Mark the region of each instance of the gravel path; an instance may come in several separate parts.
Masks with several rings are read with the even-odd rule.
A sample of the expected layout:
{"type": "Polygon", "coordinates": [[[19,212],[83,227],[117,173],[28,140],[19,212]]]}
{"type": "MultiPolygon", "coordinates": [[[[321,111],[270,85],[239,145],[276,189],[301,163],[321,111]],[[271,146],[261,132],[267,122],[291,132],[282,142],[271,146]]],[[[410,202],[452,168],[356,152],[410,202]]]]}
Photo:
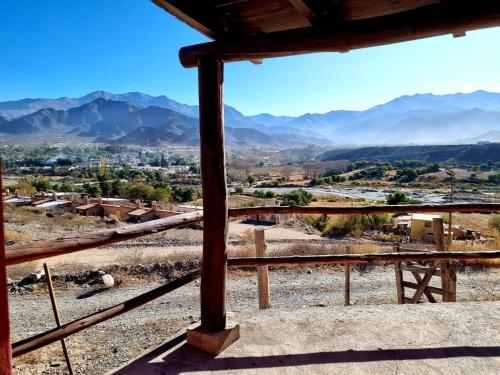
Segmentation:
{"type": "MultiPolygon", "coordinates": [[[[101,374],[124,363],[128,360],[163,342],[165,338],[199,318],[199,282],[197,281],[133,311],[72,336],[67,340],[70,354],[77,374],[101,374]]],[[[342,305],[343,275],[339,268],[313,267],[308,269],[298,268],[271,272],[270,279],[271,298],[273,307],[292,308],[342,305]]],[[[155,287],[157,283],[138,285],[124,285],[84,299],[78,297],[91,289],[81,287],[56,292],[62,318],[66,322],[121,302],[155,287]]],[[[12,334],[16,341],[54,327],[48,295],[43,291],[38,294],[16,295],[10,297],[10,307],[12,334]]],[[[372,270],[352,273],[351,290],[351,302],[356,305],[393,303],[395,298],[393,267],[379,267],[372,270]]],[[[488,272],[467,272],[458,274],[458,301],[500,300],[500,270],[492,270],[488,272]]],[[[15,374],[62,374],[65,367],[58,343],[15,359],[15,374]]],[[[253,272],[234,271],[230,273],[228,284],[228,311],[254,311],[257,307],[256,278],[253,272]]]]}

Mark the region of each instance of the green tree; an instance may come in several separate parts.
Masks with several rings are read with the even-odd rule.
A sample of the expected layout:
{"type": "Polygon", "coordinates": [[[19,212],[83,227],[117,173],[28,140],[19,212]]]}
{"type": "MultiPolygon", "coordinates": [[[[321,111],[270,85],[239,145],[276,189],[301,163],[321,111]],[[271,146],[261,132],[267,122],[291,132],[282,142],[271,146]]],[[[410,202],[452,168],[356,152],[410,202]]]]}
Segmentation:
{"type": "Polygon", "coordinates": [[[249,175],[247,178],[247,182],[250,184],[252,184],[256,182],[256,176],[252,175],[249,175]]]}
{"type": "Polygon", "coordinates": [[[303,189],[299,189],[297,190],[293,190],[283,195],[283,205],[288,205],[303,206],[307,205],[311,202],[313,197],[311,193],[309,193],[303,189]]]}
{"type": "Polygon", "coordinates": [[[153,192],[151,193],[150,198],[152,200],[159,202],[167,202],[170,200],[171,194],[169,190],[165,188],[155,188],[153,192]]]}
{"type": "Polygon", "coordinates": [[[129,187],[127,193],[128,194],[128,198],[133,199],[147,200],[150,197],[154,190],[152,186],[144,184],[135,184],[130,186],[129,187]]]}
{"type": "Polygon", "coordinates": [[[397,191],[396,192],[389,194],[386,201],[388,205],[407,204],[410,202],[410,198],[403,192],[397,191]]]}

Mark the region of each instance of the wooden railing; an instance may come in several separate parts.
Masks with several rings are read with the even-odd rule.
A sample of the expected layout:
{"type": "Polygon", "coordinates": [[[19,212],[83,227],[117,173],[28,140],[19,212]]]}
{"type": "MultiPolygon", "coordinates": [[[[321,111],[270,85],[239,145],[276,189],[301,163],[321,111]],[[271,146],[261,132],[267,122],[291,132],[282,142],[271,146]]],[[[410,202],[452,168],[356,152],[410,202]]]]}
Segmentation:
{"type": "MultiPolygon", "coordinates": [[[[85,233],[53,240],[38,241],[22,245],[10,246],[6,248],[6,266],[61,255],[128,240],[202,221],[202,212],[194,212],[148,222],[95,232],[85,233]]],[[[360,254],[269,257],[231,258],[227,260],[227,266],[240,267],[254,267],[286,265],[327,264],[362,264],[410,261],[435,260],[459,260],[500,259],[500,251],[484,251],[471,253],[453,252],[360,254]]],[[[168,293],[200,277],[200,270],[196,270],[178,279],[112,307],[100,311],[40,334],[12,344],[13,357],[24,354],[60,340],[82,330],[86,329],[106,320],[120,315],[168,293]]],[[[363,214],[409,212],[500,212],[500,204],[492,203],[475,204],[416,205],[394,206],[323,207],[260,207],[229,209],[229,217],[238,217],[255,214],[271,213],[320,214],[363,214]]]]}
{"type": "MultiPolygon", "coordinates": [[[[106,230],[87,233],[81,233],[76,236],[70,236],[53,240],[37,241],[26,244],[10,246],[6,247],[6,265],[12,265],[70,253],[107,245],[157,233],[178,227],[203,221],[203,213],[199,211],[191,213],[182,214],[162,219],[106,230]]],[[[469,204],[457,203],[456,204],[428,205],[393,205],[334,207],[318,207],[289,206],[267,207],[233,208],[229,210],[229,217],[239,217],[258,214],[267,214],[271,213],[308,215],[312,214],[339,215],[392,213],[457,212],[480,212],[484,213],[500,211],[500,203],[473,203],[469,204]]]]}

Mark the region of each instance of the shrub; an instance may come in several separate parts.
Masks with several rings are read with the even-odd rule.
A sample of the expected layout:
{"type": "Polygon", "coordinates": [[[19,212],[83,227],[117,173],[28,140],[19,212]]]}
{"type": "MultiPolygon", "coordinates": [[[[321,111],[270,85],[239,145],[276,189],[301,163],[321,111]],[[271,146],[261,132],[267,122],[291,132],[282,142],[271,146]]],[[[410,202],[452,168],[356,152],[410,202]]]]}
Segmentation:
{"type": "Polygon", "coordinates": [[[381,230],[383,226],[390,223],[390,216],[386,214],[375,214],[373,215],[356,215],[342,216],[334,221],[328,221],[326,224],[322,234],[324,236],[343,236],[347,235],[356,236],[360,236],[364,231],[371,230],[381,230]]]}
{"type": "Polygon", "coordinates": [[[236,188],[235,186],[235,193],[238,194],[242,194],[244,191],[242,187],[241,186],[237,186],[236,188]]]}
{"type": "Polygon", "coordinates": [[[294,190],[289,192],[283,195],[283,205],[288,205],[303,206],[307,205],[311,202],[313,197],[311,193],[309,193],[303,189],[297,189],[299,190],[294,190]]]}
{"type": "Polygon", "coordinates": [[[495,215],[489,219],[488,223],[488,227],[491,229],[496,231],[498,235],[499,233],[500,235],[500,215],[495,215]]]}
{"type": "Polygon", "coordinates": [[[389,194],[386,201],[388,205],[407,204],[410,202],[410,198],[403,192],[396,191],[396,192],[389,194]]]}

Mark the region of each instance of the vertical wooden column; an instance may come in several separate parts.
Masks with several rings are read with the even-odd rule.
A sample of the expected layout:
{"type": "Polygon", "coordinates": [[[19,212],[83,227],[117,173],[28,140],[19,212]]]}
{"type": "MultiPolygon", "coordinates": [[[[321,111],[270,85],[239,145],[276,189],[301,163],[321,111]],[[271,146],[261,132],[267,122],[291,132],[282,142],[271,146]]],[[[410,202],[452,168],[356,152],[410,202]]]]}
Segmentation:
{"type": "MultiPolygon", "coordinates": [[[[403,278],[402,263],[400,262],[395,262],[395,274],[396,280],[397,300],[398,304],[404,304],[405,302],[405,293],[403,283],[403,278]]],[[[400,246],[398,242],[393,248],[393,252],[398,253],[400,252],[400,246]]]]}
{"type": "MultiPolygon", "coordinates": [[[[0,375],[8,375],[12,374],[12,357],[10,337],[7,288],[7,279],[5,259],[4,232],[3,203],[0,197],[0,375]]],[[[2,190],[1,174],[2,170],[1,166],[2,162],[0,158],[0,193],[2,190]]]]}
{"type": "MultiPolygon", "coordinates": [[[[271,307],[270,298],[269,285],[268,266],[257,266],[258,289],[259,309],[267,309],[271,307]]],[[[256,257],[263,257],[267,256],[267,249],[265,241],[265,231],[262,229],[255,229],[254,232],[256,251],[256,257]]]]}
{"type": "MultiPolygon", "coordinates": [[[[456,274],[450,262],[446,261],[440,262],[441,278],[443,294],[443,302],[456,302],[456,274]]],[[[443,220],[440,218],[435,218],[432,223],[434,236],[435,238],[437,251],[446,251],[443,220]]]]}
{"type": "MultiPolygon", "coordinates": [[[[344,306],[349,306],[350,304],[350,265],[345,263],[344,268],[344,306]]],[[[348,254],[352,251],[350,251],[350,246],[346,246],[346,254],[348,254]]]]}
{"type": "Polygon", "coordinates": [[[201,284],[201,326],[207,330],[218,331],[225,329],[226,325],[226,310],[225,305],[227,261],[227,237],[228,213],[226,175],[224,143],[223,104],[223,63],[210,57],[199,58],[198,66],[199,82],[199,94],[201,163],[201,174],[203,198],[203,260],[201,284]]]}

